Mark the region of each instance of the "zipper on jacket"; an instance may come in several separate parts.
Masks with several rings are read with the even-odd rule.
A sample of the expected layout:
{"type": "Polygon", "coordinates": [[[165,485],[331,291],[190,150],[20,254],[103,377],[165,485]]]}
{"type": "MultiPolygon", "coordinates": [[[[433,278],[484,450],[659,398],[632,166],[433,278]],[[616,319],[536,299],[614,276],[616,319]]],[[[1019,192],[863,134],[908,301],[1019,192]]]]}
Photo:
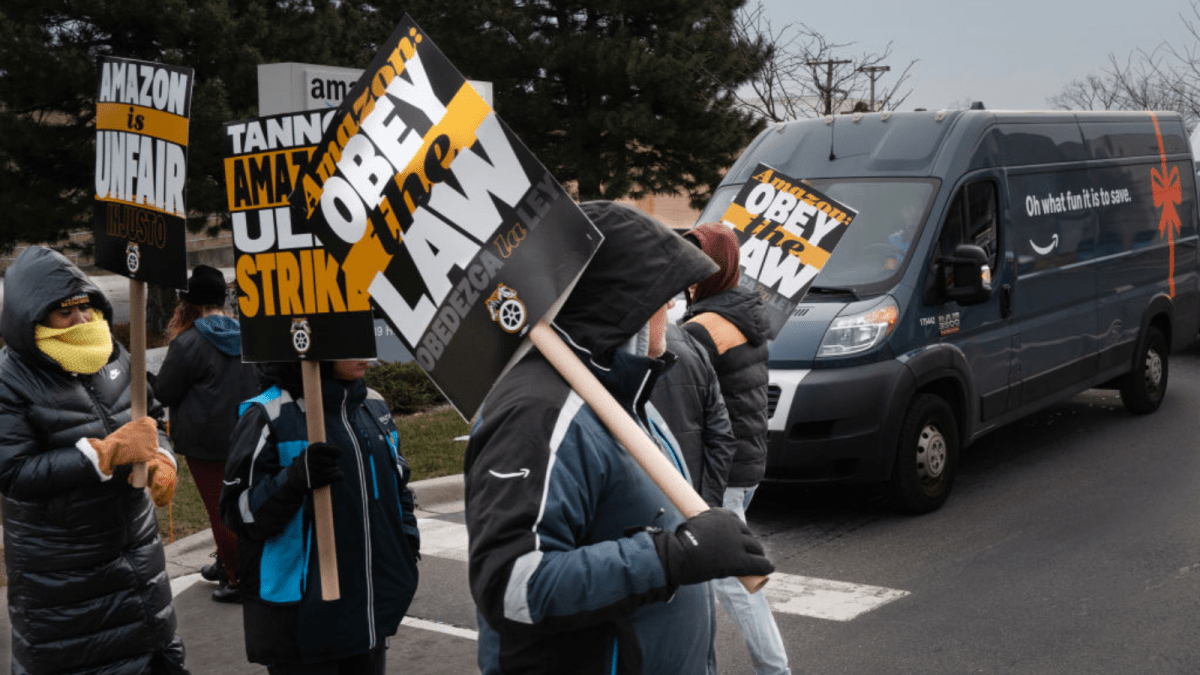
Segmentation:
{"type": "Polygon", "coordinates": [[[348,392],[343,391],[343,396],[340,407],[340,411],[343,423],[354,447],[355,455],[359,470],[359,477],[362,500],[364,534],[364,558],[366,575],[367,597],[366,607],[369,631],[369,639],[371,647],[375,647],[376,637],[376,629],[374,619],[374,605],[372,548],[371,543],[370,507],[365,479],[365,468],[363,464],[361,448],[358,441],[356,433],[350,423],[346,405],[348,398],[348,392]]]}

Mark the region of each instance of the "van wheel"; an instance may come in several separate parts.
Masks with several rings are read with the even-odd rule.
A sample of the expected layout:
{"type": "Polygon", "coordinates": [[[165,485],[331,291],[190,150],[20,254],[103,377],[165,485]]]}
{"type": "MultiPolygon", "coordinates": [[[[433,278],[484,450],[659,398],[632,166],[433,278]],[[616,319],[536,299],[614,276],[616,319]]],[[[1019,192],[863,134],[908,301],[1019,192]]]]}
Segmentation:
{"type": "Polygon", "coordinates": [[[910,404],[901,426],[896,461],[890,483],[890,490],[893,502],[901,509],[913,513],[928,513],[940,508],[949,496],[956,471],[959,443],[957,426],[953,410],[943,398],[931,394],[920,394],[910,404]]]}
{"type": "Polygon", "coordinates": [[[1147,330],[1132,371],[1121,378],[1119,390],[1123,404],[1131,414],[1147,414],[1156,411],[1164,398],[1168,381],[1168,346],[1162,333],[1158,328],[1151,326],[1147,330]]]}

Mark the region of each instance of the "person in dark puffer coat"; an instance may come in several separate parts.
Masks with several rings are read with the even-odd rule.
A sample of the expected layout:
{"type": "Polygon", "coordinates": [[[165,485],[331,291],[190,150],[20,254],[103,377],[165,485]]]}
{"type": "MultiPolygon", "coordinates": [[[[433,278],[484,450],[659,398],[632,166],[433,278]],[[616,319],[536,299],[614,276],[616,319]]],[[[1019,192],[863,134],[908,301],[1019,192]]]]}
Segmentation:
{"type": "Polygon", "coordinates": [[[3,494],[3,524],[12,638],[12,672],[16,675],[82,674],[129,675],[186,673],[183,642],[176,632],[176,619],[154,505],[146,491],[129,485],[130,463],[147,461],[151,496],[160,506],[170,502],[175,483],[175,462],[162,426],[162,408],[150,395],[147,408],[151,416],[132,422],[129,353],[111,337],[107,322],[113,317],[110,303],[96,285],[62,255],[45,247],[29,247],[6,272],[0,331],[7,345],[0,354],[0,490],[3,494]]]}
{"type": "MultiPolygon", "coordinates": [[[[723,506],[745,521],[745,513],[765,472],[769,372],[767,339],[769,327],[759,295],[739,287],[740,252],[737,238],[731,228],[719,223],[703,223],[683,236],[699,246],[721,268],[718,272],[689,289],[689,307],[683,318],[683,328],[707,350],[716,371],[738,446],[729,473],[723,506]]],[[[785,648],[765,595],[761,593],[751,594],[734,578],[724,578],[713,581],[713,588],[721,603],[742,632],[756,675],[790,675],[785,648]]]]}
{"type": "Polygon", "coordinates": [[[241,362],[241,337],[239,322],[225,314],[227,287],[222,271],[206,265],[197,265],[166,329],[171,341],[154,384],[159,398],[169,409],[171,435],[177,455],[185,457],[209,518],[218,558],[211,568],[202,568],[201,575],[208,580],[221,582],[211,597],[218,602],[241,602],[236,573],[237,560],[236,535],[221,521],[218,505],[230,443],[230,437],[238,418],[238,409],[241,402],[260,392],[255,365],[241,362]]]}

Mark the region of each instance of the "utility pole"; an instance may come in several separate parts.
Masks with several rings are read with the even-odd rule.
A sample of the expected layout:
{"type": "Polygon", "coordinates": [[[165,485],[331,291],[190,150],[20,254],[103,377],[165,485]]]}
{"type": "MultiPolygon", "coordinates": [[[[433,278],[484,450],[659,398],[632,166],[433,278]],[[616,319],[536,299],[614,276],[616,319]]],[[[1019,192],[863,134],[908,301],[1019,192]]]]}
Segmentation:
{"type": "Polygon", "coordinates": [[[825,100],[825,115],[832,115],[832,97],[833,89],[832,84],[833,66],[851,63],[853,61],[847,60],[826,60],[824,61],[809,61],[805,64],[810,67],[819,66],[826,66],[827,71],[826,76],[826,85],[821,90],[825,100]]]}
{"type": "Polygon", "coordinates": [[[859,71],[867,73],[870,80],[870,108],[872,112],[876,112],[875,93],[875,84],[876,80],[881,74],[890,70],[890,66],[864,66],[859,68],[859,71]]]}

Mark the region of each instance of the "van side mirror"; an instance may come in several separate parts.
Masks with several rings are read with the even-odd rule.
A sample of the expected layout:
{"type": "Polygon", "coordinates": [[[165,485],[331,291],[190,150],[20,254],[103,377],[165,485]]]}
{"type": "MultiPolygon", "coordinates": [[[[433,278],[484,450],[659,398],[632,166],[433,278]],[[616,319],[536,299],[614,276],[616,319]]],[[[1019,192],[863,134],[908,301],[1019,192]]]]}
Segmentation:
{"type": "Polygon", "coordinates": [[[939,261],[943,271],[945,297],[964,306],[982,304],[991,297],[991,270],[987,264],[988,256],[980,246],[961,244],[956,247],[953,256],[944,257],[939,261]]]}

